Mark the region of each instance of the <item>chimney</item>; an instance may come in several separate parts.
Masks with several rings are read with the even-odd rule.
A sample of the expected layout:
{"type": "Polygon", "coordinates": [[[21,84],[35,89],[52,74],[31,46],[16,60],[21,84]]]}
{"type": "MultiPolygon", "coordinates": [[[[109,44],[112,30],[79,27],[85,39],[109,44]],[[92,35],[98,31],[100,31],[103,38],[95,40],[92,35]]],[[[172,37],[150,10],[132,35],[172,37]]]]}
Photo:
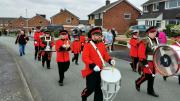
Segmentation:
{"type": "Polygon", "coordinates": [[[110,0],[106,0],[106,6],[110,4],[110,0]]]}
{"type": "Polygon", "coordinates": [[[60,8],[60,12],[63,12],[65,10],[61,9],[60,8]]]}

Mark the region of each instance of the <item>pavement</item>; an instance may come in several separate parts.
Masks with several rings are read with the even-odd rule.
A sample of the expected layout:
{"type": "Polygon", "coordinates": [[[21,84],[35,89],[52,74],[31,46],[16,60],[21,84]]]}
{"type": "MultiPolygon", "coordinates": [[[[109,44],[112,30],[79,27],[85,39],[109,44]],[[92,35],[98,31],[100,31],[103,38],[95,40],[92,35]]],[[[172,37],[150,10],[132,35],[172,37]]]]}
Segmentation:
{"type": "MultiPolygon", "coordinates": [[[[70,69],[66,72],[65,77],[64,86],[62,87],[61,88],[58,84],[59,77],[58,74],[58,69],[57,65],[55,61],[55,54],[54,52],[52,57],[51,68],[53,68],[49,70],[47,69],[42,67],[40,62],[34,60],[34,49],[33,42],[29,41],[26,47],[26,55],[20,57],[18,51],[18,45],[14,45],[15,39],[16,38],[10,37],[6,37],[2,36],[4,37],[0,37],[0,43],[5,46],[6,46],[9,51],[11,52],[12,56],[7,56],[9,57],[13,57],[20,66],[26,80],[31,93],[33,97],[34,101],[81,101],[80,92],[84,89],[85,85],[85,79],[82,78],[80,72],[84,65],[81,60],[81,55],[79,61],[79,65],[74,65],[76,64],[71,62],[70,69]]],[[[113,101],[132,101],[130,100],[137,101],[179,101],[180,97],[179,95],[180,93],[180,85],[178,85],[178,81],[177,78],[172,77],[168,78],[167,82],[164,82],[161,76],[159,75],[156,76],[155,82],[154,86],[155,90],[160,96],[161,97],[157,98],[147,95],[146,91],[147,87],[146,83],[144,83],[141,87],[141,91],[139,92],[136,91],[134,82],[139,76],[139,75],[131,70],[129,63],[126,59],[127,58],[128,60],[127,54],[128,54],[126,50],[125,51],[121,50],[122,51],[116,51],[109,54],[114,55],[116,62],[116,68],[120,70],[122,75],[122,83],[121,88],[116,97],[113,101]],[[121,60],[121,55],[124,55],[124,61],[122,58],[121,60]],[[116,58],[119,57],[120,59],[116,58]]],[[[93,101],[93,93],[88,99],[88,101],[93,101]]],[[[0,89],[4,88],[4,87],[0,85],[0,89]]],[[[27,100],[21,100],[24,101],[29,101],[27,100]]],[[[0,76],[1,78],[1,74],[0,72],[0,76]]],[[[2,95],[0,92],[0,96],[2,95]]],[[[10,100],[8,101],[12,101],[14,100],[10,100]]],[[[6,79],[3,80],[6,81],[6,79]]],[[[71,56],[72,58],[72,53],[71,56]]],[[[6,95],[5,93],[4,96],[6,95]]]]}
{"type": "Polygon", "coordinates": [[[0,101],[31,101],[28,98],[27,94],[25,90],[25,87],[21,78],[19,74],[19,72],[17,68],[18,68],[17,65],[13,59],[11,55],[5,46],[0,43],[0,57],[1,55],[0,62],[0,101]]]}

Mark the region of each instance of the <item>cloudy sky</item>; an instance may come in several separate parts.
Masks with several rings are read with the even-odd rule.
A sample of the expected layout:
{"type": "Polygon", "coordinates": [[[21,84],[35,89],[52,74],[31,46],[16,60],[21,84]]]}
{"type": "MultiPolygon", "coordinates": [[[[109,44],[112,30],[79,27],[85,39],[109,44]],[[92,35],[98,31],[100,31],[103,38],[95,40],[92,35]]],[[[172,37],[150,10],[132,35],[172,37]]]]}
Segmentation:
{"type": "MultiPolygon", "coordinates": [[[[104,5],[106,0],[0,0],[0,17],[17,17],[21,16],[26,17],[26,8],[27,10],[27,15],[28,17],[32,17],[35,16],[36,13],[41,14],[46,14],[46,15],[48,19],[52,16],[59,12],[60,10],[65,8],[70,11],[76,15],[81,19],[88,19],[87,16],[89,14],[100,7],[104,5]]],[[[141,5],[148,0],[127,0],[129,1],[137,7],[141,9],[141,5]]],[[[109,0],[112,2],[116,1],[118,0],[109,0]]]]}

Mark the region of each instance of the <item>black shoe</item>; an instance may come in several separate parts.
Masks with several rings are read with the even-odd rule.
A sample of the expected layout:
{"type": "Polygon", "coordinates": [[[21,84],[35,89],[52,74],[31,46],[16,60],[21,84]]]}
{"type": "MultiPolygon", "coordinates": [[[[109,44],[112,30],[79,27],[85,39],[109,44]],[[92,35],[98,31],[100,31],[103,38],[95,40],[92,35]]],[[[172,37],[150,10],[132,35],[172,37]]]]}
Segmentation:
{"type": "Polygon", "coordinates": [[[76,63],[74,64],[78,65],[80,64],[76,63]]]}
{"type": "Polygon", "coordinates": [[[74,58],[72,58],[72,62],[74,62],[74,58]]]}
{"type": "Polygon", "coordinates": [[[155,97],[159,97],[159,95],[154,92],[150,93],[147,93],[150,95],[155,97]]]}
{"type": "Polygon", "coordinates": [[[47,69],[52,69],[49,67],[47,67],[47,69]]]}
{"type": "Polygon", "coordinates": [[[60,86],[63,86],[63,83],[59,83],[60,86]]]}
{"type": "Polygon", "coordinates": [[[137,85],[136,80],[135,82],[135,86],[137,91],[139,92],[140,90],[140,86],[137,85]]]}
{"type": "Polygon", "coordinates": [[[167,77],[165,76],[163,76],[164,81],[167,81],[167,77]]]}
{"type": "Polygon", "coordinates": [[[87,101],[87,98],[86,97],[82,97],[82,101],[87,101]]]}

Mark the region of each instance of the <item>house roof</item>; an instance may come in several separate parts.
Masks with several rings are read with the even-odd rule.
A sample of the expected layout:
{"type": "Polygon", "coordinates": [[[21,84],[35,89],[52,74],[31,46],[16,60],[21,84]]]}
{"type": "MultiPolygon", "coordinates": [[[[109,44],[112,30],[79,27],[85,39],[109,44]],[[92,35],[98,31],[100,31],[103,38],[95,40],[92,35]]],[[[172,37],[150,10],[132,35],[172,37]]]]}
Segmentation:
{"type": "Polygon", "coordinates": [[[167,0],[148,0],[148,1],[143,4],[143,5],[147,5],[158,2],[169,1],[167,0]]]}
{"type": "Polygon", "coordinates": [[[48,20],[44,17],[39,14],[35,14],[37,15],[27,20],[29,21],[32,20],[36,17],[38,16],[45,20],[50,21],[48,20]]]}
{"type": "Polygon", "coordinates": [[[139,11],[142,11],[140,10],[136,7],[126,0],[119,0],[117,1],[116,1],[108,5],[105,5],[96,10],[90,14],[88,15],[93,15],[101,13],[106,11],[110,9],[123,1],[125,1],[131,5],[133,7],[139,11]]]}
{"type": "Polygon", "coordinates": [[[61,11],[65,11],[78,18],[79,20],[79,17],[78,17],[74,14],[69,11],[70,10],[65,9],[63,10],[62,8],[60,12],[56,14],[49,18],[51,18],[51,19],[56,16],[62,13],[61,11]]]}
{"type": "Polygon", "coordinates": [[[145,19],[152,18],[156,18],[161,14],[163,13],[158,12],[156,13],[145,13],[138,18],[139,19],[145,19]]]}
{"type": "Polygon", "coordinates": [[[180,9],[172,9],[164,11],[163,15],[163,19],[179,19],[180,17],[180,9]]]}
{"type": "Polygon", "coordinates": [[[13,20],[18,19],[16,18],[4,17],[0,17],[0,23],[8,23],[13,20]]]}

